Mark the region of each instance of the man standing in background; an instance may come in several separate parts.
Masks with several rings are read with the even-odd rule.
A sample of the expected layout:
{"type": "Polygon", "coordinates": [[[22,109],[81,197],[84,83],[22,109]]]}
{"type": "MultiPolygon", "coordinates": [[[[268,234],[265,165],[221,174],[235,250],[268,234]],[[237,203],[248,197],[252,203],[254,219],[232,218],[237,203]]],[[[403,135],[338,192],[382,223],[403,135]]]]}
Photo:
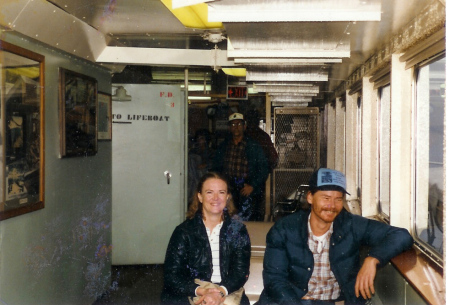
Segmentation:
{"type": "MultiPolygon", "coordinates": [[[[269,170],[270,174],[274,168],[275,169],[278,163],[279,157],[271,138],[264,130],[259,127],[260,118],[257,110],[249,110],[245,116],[247,127],[245,132],[250,138],[254,140],[260,145],[264,152],[268,162],[269,170]]],[[[263,216],[266,210],[265,193],[266,186],[264,183],[263,187],[261,199],[257,203],[259,212],[260,210],[263,216]]]]}
{"type": "Polygon", "coordinates": [[[231,186],[233,199],[236,207],[239,211],[238,215],[245,221],[251,220],[256,221],[264,220],[264,212],[259,209],[259,203],[262,199],[264,187],[269,171],[268,163],[263,150],[257,142],[245,135],[245,131],[247,126],[244,117],[241,113],[233,113],[229,118],[228,122],[231,135],[222,142],[217,149],[212,168],[212,170],[222,173],[228,178],[231,186]]]}

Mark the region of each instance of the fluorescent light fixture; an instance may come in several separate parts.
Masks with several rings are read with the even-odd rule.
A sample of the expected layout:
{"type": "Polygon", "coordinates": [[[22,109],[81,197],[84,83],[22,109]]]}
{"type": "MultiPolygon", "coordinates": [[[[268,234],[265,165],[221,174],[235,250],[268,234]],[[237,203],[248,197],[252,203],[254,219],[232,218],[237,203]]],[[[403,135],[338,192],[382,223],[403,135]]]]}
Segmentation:
{"type": "MultiPolygon", "coordinates": [[[[209,84],[205,86],[206,85],[190,85],[189,83],[188,87],[188,91],[211,91],[211,85],[209,85],[209,84]]],[[[179,86],[183,89],[185,88],[184,84],[183,84],[179,86]]]]}
{"type": "Polygon", "coordinates": [[[203,3],[199,3],[194,5],[177,8],[174,8],[172,4],[172,0],[161,0],[161,1],[183,25],[189,28],[202,29],[212,29],[223,28],[222,22],[208,22],[208,8],[207,4],[203,3]]]}
{"type": "Polygon", "coordinates": [[[276,96],[285,97],[305,97],[306,95],[302,93],[290,92],[292,93],[280,92],[269,92],[268,94],[272,97],[276,96]]]}
{"type": "Polygon", "coordinates": [[[244,68],[222,68],[222,70],[225,74],[237,77],[245,77],[246,75],[246,69],[244,68]]]}
{"type": "Polygon", "coordinates": [[[272,103],[272,106],[276,106],[289,107],[307,107],[308,105],[308,103],[290,103],[274,102],[276,103],[272,103]]]}
{"type": "Polygon", "coordinates": [[[188,96],[188,100],[211,100],[211,97],[207,96],[188,96]]]}
{"type": "Polygon", "coordinates": [[[275,72],[266,72],[268,71],[260,72],[252,71],[248,70],[247,72],[246,81],[303,81],[307,82],[322,81],[328,81],[328,76],[327,71],[318,72],[312,73],[302,73],[274,71],[275,72]]]}
{"type": "Polygon", "coordinates": [[[313,85],[312,83],[298,82],[255,82],[254,81],[253,86],[290,86],[307,87],[312,87],[313,85]]]}
{"type": "Polygon", "coordinates": [[[273,50],[239,49],[232,49],[228,48],[227,52],[227,56],[233,58],[247,57],[248,58],[305,58],[303,57],[320,58],[326,57],[333,58],[350,58],[350,49],[341,51],[337,50],[309,49],[295,49],[273,50]]]}
{"type": "Polygon", "coordinates": [[[296,86],[286,86],[266,85],[267,86],[261,85],[254,85],[255,89],[260,92],[278,92],[283,93],[281,92],[292,93],[302,93],[315,94],[315,95],[319,93],[319,87],[317,86],[308,87],[296,86]]]}
{"type": "Polygon", "coordinates": [[[293,58],[295,59],[289,58],[235,58],[234,61],[237,64],[260,65],[278,65],[282,64],[287,65],[322,65],[328,63],[342,63],[342,58],[293,58]]]}
{"type": "Polygon", "coordinates": [[[312,102],[312,97],[296,96],[270,96],[270,100],[273,102],[278,102],[291,103],[295,102],[296,103],[302,102],[300,103],[307,103],[312,102]]]}
{"type": "Polygon", "coordinates": [[[381,1],[362,2],[359,0],[340,0],[318,1],[306,1],[290,0],[278,1],[256,0],[250,1],[232,0],[220,1],[209,4],[208,9],[209,21],[214,22],[299,22],[360,21],[381,21],[381,1]]]}
{"type": "MultiPolygon", "coordinates": [[[[346,43],[341,45],[337,45],[335,49],[320,49],[316,48],[308,49],[268,49],[270,48],[262,49],[235,49],[232,42],[228,36],[227,41],[227,56],[230,58],[289,58],[345,58],[343,57],[350,58],[350,44],[346,43]]],[[[270,46],[274,46],[271,43],[270,46]]]]}
{"type": "Polygon", "coordinates": [[[248,94],[252,94],[259,93],[258,91],[253,88],[254,87],[249,86],[248,89],[248,94]]]}

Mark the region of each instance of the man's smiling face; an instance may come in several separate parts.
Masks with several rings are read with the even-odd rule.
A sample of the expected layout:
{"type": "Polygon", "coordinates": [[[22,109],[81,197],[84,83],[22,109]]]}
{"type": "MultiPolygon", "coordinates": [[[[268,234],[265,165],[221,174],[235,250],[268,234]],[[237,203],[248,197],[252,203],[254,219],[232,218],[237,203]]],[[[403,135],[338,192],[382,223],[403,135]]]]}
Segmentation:
{"type": "Polygon", "coordinates": [[[308,192],[307,199],[311,206],[311,217],[312,221],[317,221],[329,224],[332,223],[337,216],[343,208],[345,197],[343,193],[339,191],[323,191],[319,190],[314,193],[308,192]]]}

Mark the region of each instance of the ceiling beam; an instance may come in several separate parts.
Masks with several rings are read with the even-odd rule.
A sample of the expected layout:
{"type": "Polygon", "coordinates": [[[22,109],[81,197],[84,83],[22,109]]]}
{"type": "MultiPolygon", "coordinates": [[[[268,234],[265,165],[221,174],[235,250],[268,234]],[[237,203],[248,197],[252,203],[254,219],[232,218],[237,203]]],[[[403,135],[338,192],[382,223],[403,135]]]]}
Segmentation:
{"type": "Polygon", "coordinates": [[[106,47],[97,59],[97,62],[102,63],[119,63],[128,64],[151,65],[191,66],[208,66],[217,69],[224,67],[234,66],[234,62],[227,60],[226,51],[218,49],[207,50],[195,49],[178,49],[156,48],[112,47],[106,47]]]}

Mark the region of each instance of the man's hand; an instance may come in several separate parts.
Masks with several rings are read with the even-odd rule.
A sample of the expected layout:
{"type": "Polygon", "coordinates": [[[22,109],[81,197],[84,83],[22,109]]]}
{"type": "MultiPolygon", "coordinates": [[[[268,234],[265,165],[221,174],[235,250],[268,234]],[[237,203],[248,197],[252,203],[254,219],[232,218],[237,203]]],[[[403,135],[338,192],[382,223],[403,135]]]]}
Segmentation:
{"type": "Polygon", "coordinates": [[[254,189],[251,185],[247,184],[244,183],[244,187],[241,189],[240,194],[247,197],[252,193],[254,189]]]}
{"type": "Polygon", "coordinates": [[[376,266],[380,263],[377,259],[373,257],[367,257],[364,261],[363,265],[358,273],[356,280],[355,289],[355,293],[358,298],[360,295],[365,299],[371,298],[375,292],[374,285],[374,280],[376,273],[376,266]]]}

